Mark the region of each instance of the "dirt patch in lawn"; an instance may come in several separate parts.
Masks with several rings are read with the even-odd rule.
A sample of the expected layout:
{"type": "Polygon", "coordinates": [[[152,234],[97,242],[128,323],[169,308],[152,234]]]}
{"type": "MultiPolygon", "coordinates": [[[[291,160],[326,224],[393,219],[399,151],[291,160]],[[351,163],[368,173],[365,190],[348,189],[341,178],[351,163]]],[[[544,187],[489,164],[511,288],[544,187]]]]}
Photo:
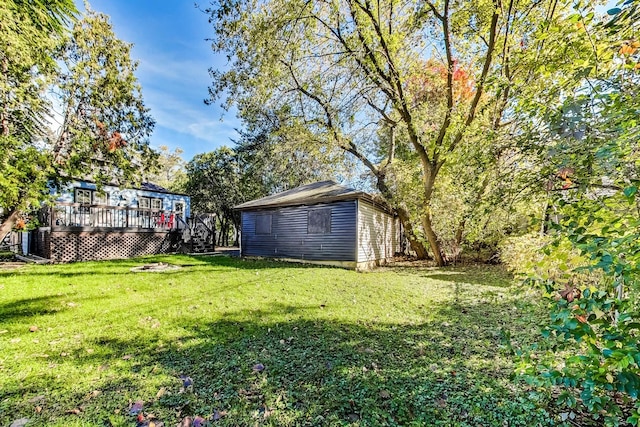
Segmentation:
{"type": "Polygon", "coordinates": [[[162,272],[173,271],[178,270],[183,268],[182,266],[159,262],[160,263],[153,263],[147,264],[140,266],[131,268],[131,272],[162,272]]]}
{"type": "Polygon", "coordinates": [[[17,269],[22,267],[26,264],[22,262],[7,261],[9,262],[0,262],[0,270],[12,270],[17,269]]]}

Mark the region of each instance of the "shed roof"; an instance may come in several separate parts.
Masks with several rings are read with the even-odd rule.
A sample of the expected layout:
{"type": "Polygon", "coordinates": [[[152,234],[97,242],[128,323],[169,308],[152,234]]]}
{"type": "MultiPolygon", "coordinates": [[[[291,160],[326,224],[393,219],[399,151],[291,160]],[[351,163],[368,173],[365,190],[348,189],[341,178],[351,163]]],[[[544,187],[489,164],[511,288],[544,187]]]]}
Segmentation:
{"type": "Polygon", "coordinates": [[[340,185],[333,181],[328,180],[305,185],[279,193],[237,205],[233,209],[242,210],[247,210],[288,206],[303,205],[309,205],[336,201],[361,199],[376,205],[386,211],[390,211],[386,204],[376,201],[374,197],[364,192],[340,185]]]}

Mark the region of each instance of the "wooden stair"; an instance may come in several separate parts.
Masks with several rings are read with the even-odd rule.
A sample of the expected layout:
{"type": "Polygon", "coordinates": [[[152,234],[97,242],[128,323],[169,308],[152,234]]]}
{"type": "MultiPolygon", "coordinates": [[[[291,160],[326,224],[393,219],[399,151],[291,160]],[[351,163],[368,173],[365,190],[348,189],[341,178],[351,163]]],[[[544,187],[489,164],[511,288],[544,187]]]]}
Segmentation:
{"type": "Polygon", "coordinates": [[[191,218],[189,220],[189,241],[185,242],[188,249],[193,253],[211,253],[215,252],[215,219],[213,215],[207,214],[196,214],[191,218]]]}

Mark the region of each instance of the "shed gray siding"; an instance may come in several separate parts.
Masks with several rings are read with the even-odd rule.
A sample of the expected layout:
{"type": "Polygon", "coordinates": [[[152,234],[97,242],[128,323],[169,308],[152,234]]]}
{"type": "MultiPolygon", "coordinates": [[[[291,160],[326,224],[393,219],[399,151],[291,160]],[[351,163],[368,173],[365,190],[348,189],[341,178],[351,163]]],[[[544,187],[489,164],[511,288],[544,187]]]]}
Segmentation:
{"type": "Polygon", "coordinates": [[[315,261],[356,261],[356,228],[357,206],[356,200],[304,206],[283,207],[242,212],[242,255],[306,260],[315,261]],[[308,214],[312,209],[331,208],[331,232],[322,234],[308,234],[308,214]],[[272,214],[271,234],[256,234],[256,218],[258,214],[272,214]]]}

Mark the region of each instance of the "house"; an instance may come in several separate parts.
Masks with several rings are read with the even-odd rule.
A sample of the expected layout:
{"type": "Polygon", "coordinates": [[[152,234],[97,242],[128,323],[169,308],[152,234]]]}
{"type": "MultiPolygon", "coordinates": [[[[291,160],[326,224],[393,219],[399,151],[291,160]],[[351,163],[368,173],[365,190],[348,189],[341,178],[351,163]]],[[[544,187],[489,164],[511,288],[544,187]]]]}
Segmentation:
{"type": "Polygon", "coordinates": [[[56,262],[66,262],[102,259],[114,259],[176,251],[182,242],[185,228],[193,231],[194,227],[190,225],[191,209],[189,196],[174,192],[150,183],[144,183],[138,188],[130,188],[122,189],[114,185],[105,185],[99,190],[95,183],[85,180],[74,180],[57,193],[54,204],[42,210],[39,220],[39,227],[30,234],[29,252],[56,262]]]}
{"type": "Polygon", "coordinates": [[[332,181],[324,181],[298,187],[287,191],[238,205],[234,209],[241,211],[241,255],[247,257],[266,257],[301,262],[331,265],[356,269],[364,269],[388,262],[400,249],[401,231],[400,222],[387,205],[366,193],[342,186],[332,181]]]}

